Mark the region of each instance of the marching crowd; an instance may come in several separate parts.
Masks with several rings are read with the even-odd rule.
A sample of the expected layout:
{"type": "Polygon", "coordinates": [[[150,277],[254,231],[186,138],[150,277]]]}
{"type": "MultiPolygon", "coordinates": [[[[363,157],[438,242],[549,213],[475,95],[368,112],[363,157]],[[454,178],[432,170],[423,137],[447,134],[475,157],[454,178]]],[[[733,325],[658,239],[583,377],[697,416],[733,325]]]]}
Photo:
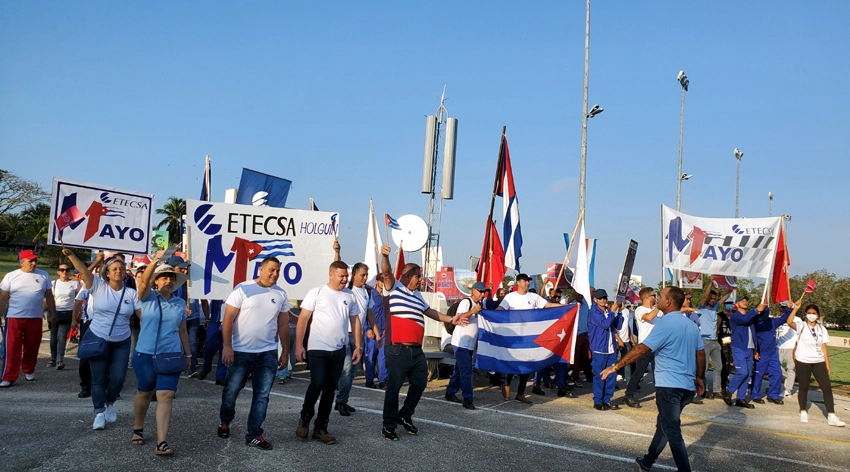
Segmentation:
{"type": "MultiPolygon", "coordinates": [[[[783,305],[784,312],[773,318],[764,302],[752,309],[746,295],[734,300],[707,287],[696,307],[682,290],[671,286],[658,293],[648,286],[640,290],[639,306],[610,302],[605,289],[591,289],[591,301],[576,293],[566,298],[555,288],[544,298],[530,289],[531,277],[519,273],[513,292],[499,288],[495,294],[480,281],[444,315],[429,307],[419,292],[422,275],[419,265],[405,264],[396,280],[389,260],[390,246],[381,247],[381,265],[373,286],[367,285],[368,266],[359,262],[351,268],[339,259],[339,243],[334,243],[336,258],[329,268],[328,283],[310,290],[296,311],[284,290],[277,285],[281,263],[273,257],[262,260],[257,279],[238,284],[226,300],[190,300],[186,284],[190,265],[175,255],[162,262],[162,250],[146,265],[129,272],[121,255],[105,258],[102,252],[88,267],[68,249],[62,249],[68,262],[59,265],[56,279],[37,267],[38,255],[28,249],[19,254],[20,268],[7,274],[0,283],[0,313],[4,313],[1,388],[11,388],[22,371],[26,380],[34,380],[45,313],[50,330],[50,367],[63,370],[67,336],[79,332],[80,398],[92,397],[94,431],[117,421],[116,403],[131,365],[137,385],[133,403],[135,421],[130,444],[145,445],[145,420],[151,402],[156,402],[156,455],[174,454],[167,440],[173,401],[181,374],[204,379],[212,372],[214,356],[219,355],[214,382],[223,387],[217,436],[229,439],[237,397],[250,379],[254,390],[245,433],[246,445],[271,450],[262,428],[274,379],[285,382],[297,361],[307,361],[311,378],[295,430],[297,438],[336,443],[327,430],[332,409],[347,417],[357,410],[348,401],[354,375],[365,365],[366,387],[385,389],[382,436],[398,442],[397,426],[412,436],[419,432],[412,419],[429,377],[423,345],[426,316],[452,327],[451,339],[456,363],[444,397],[474,411],[473,377],[479,318],[484,310],[524,310],[578,303],[574,364],[558,362],[531,376],[519,374],[514,400],[527,404],[533,403],[525,388],[531,379],[533,395],[546,395],[545,388],[556,388],[558,397],[575,397],[583,381],[591,383],[594,408],[601,411],[620,409],[612,400],[619,379],[627,383],[622,404],[640,409],[640,383],[651,367],[660,419],[648,454],[636,461],[647,471],[669,441],[679,470],[689,470],[678,417],[685,405],[721,398],[728,406],[751,409],[766,402],[781,404],[794,393],[795,375],[800,385],[796,393],[802,422],[808,422],[808,391],[812,374],[823,394],[829,426],[844,426],[835,413],[829,377],[828,333],[820,321],[820,308],[801,299],[783,305]],[[407,395],[399,408],[400,389],[408,382],[407,395]],[[709,363],[712,373],[709,383],[703,379],[709,363]],[[197,339],[203,318],[205,340],[197,339]],[[761,386],[766,375],[768,384],[764,399],[761,386]]],[[[491,372],[490,381],[509,400],[514,375],[491,372]]]]}

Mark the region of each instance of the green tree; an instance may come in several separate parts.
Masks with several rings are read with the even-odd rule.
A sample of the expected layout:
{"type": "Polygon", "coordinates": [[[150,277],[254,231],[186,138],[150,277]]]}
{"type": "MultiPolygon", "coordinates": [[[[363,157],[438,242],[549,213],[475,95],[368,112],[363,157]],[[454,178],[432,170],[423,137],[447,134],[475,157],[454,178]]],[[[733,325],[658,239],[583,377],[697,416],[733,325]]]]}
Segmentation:
{"type": "Polygon", "coordinates": [[[25,231],[33,236],[33,242],[37,242],[47,239],[50,217],[50,206],[43,203],[39,203],[27,208],[18,215],[19,220],[23,222],[25,231]]]}
{"type": "Polygon", "coordinates": [[[186,200],[171,196],[162,208],[156,209],[156,214],[165,216],[154,228],[158,230],[165,226],[169,234],[169,240],[170,244],[179,244],[182,240],[182,219],[186,212],[186,200]]]}

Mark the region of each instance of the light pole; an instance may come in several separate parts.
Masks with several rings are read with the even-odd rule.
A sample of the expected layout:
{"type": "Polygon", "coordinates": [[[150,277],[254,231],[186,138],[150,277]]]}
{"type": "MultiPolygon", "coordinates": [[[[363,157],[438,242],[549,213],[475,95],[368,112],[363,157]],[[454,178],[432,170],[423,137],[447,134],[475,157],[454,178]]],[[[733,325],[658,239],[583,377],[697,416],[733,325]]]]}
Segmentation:
{"type": "Polygon", "coordinates": [[[590,0],[587,0],[586,9],[586,24],[585,47],[584,72],[583,103],[582,135],[580,165],[579,200],[579,215],[581,215],[585,209],[586,189],[586,162],[587,140],[587,121],[590,117],[588,111],[588,88],[589,66],[589,50],[590,28],[590,0]]]}
{"type": "Polygon", "coordinates": [[[735,218],[738,218],[739,198],[739,187],[740,165],[743,156],[743,152],[739,151],[736,147],[733,152],[735,157],[737,161],[736,178],[736,189],[735,212],[735,218]]]}
{"type": "Polygon", "coordinates": [[[772,192],[769,192],[768,197],[769,195],[769,200],[770,204],[769,208],[769,216],[773,217],[772,216],[772,206],[773,196],[772,192]]]}
{"type": "Polygon", "coordinates": [[[684,71],[680,71],[677,78],[682,88],[681,103],[680,132],[678,164],[677,181],[677,195],[676,210],[680,212],[681,198],[681,185],[683,173],[682,168],[683,140],[684,115],[685,97],[685,92],[688,90],[689,80],[684,71]]]}

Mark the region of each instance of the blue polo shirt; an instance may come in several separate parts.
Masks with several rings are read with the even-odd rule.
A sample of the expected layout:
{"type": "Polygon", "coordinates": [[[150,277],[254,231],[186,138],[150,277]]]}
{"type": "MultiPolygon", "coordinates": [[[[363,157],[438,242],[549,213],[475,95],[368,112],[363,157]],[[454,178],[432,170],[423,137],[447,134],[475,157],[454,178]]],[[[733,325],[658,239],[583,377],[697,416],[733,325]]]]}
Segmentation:
{"type": "Polygon", "coordinates": [[[717,328],[717,317],[718,301],[713,305],[698,305],[698,311],[700,323],[699,326],[701,338],[708,340],[717,340],[717,334],[716,332],[717,328]]]}
{"type": "Polygon", "coordinates": [[[179,335],[180,324],[185,320],[185,300],[173,295],[170,300],[166,300],[156,290],[151,290],[147,297],[141,301],[142,322],[139,337],[136,346],[136,351],[140,353],[149,354],[175,352],[183,352],[179,335]],[[162,309],[162,321],[160,324],[160,305],[162,309]],[[157,335],[159,331],[159,340],[157,345],[157,335]]]}
{"type": "Polygon", "coordinates": [[[579,306],[579,312],[577,334],[581,334],[588,333],[588,327],[589,307],[586,301],[582,300],[579,306]]]}
{"type": "Polygon", "coordinates": [[[666,314],[658,320],[648,337],[642,342],[654,352],[656,365],[655,376],[655,383],[656,387],[680,388],[695,391],[696,358],[695,353],[704,349],[699,330],[696,325],[685,316],[681,316],[681,312],[677,311],[666,314]]]}

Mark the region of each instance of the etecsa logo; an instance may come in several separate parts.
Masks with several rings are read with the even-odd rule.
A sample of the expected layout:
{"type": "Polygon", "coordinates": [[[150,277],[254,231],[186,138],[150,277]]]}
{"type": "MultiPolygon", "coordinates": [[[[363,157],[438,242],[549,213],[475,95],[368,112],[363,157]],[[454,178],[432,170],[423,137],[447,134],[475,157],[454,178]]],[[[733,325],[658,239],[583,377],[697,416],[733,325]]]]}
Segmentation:
{"type": "Polygon", "coordinates": [[[198,227],[203,233],[211,236],[217,234],[222,228],[222,224],[210,224],[215,217],[215,214],[208,214],[213,205],[209,204],[204,204],[195,209],[194,216],[194,220],[198,227]]]}
{"type": "Polygon", "coordinates": [[[737,234],[744,234],[745,232],[744,230],[739,227],[740,226],[736,224],[732,226],[732,230],[737,234]]]}

